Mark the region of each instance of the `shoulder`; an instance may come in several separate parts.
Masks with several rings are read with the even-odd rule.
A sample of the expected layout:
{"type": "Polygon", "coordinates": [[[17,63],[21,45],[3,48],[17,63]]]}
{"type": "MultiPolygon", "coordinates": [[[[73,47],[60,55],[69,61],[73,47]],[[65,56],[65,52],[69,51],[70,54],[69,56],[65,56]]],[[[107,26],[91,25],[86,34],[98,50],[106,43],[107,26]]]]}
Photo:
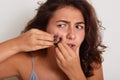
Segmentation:
{"type": "Polygon", "coordinates": [[[97,80],[95,79],[99,80],[103,80],[103,76],[104,78],[103,73],[102,64],[98,64],[94,63],[92,64],[93,68],[93,73],[94,75],[86,79],[91,80],[97,80]]]}
{"type": "Polygon", "coordinates": [[[20,71],[20,69],[26,68],[25,67],[27,64],[28,66],[32,64],[31,62],[32,60],[32,56],[31,56],[26,53],[18,53],[10,57],[6,60],[3,62],[1,63],[4,65],[8,65],[12,67],[15,67],[13,68],[17,70],[20,71]]]}
{"type": "Polygon", "coordinates": [[[14,66],[15,64],[17,68],[18,67],[22,65],[24,66],[25,64],[29,65],[31,62],[32,56],[28,55],[28,53],[18,53],[18,54],[11,56],[8,60],[8,62],[13,62],[14,64],[14,66]]]}
{"type": "Polygon", "coordinates": [[[18,53],[8,58],[6,61],[11,62],[15,62],[13,63],[17,62],[21,62],[19,63],[24,62],[25,62],[31,59],[31,55],[30,57],[27,53],[18,53]]]}
{"type": "Polygon", "coordinates": [[[18,67],[27,63],[28,65],[31,61],[31,58],[33,58],[26,53],[18,53],[10,57],[9,58],[2,62],[2,64],[8,65],[9,67],[9,65],[15,67],[16,68],[20,68],[18,67]]]}
{"type": "Polygon", "coordinates": [[[22,76],[20,75],[24,73],[25,74],[31,73],[27,71],[31,71],[30,70],[32,66],[31,65],[31,57],[27,55],[25,54],[27,53],[19,53],[17,54],[12,56],[5,60],[1,63],[0,64],[0,80],[2,78],[14,76],[22,76]],[[25,73],[26,72],[28,73],[25,73]]]}

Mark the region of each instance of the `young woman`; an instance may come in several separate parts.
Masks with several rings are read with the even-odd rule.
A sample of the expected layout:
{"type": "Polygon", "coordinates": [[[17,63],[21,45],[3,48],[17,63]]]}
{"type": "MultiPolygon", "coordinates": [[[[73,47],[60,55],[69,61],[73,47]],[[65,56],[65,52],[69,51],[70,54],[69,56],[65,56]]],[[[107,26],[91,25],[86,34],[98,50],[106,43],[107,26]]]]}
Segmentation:
{"type": "Polygon", "coordinates": [[[88,3],[87,0],[47,0],[46,2],[39,7],[38,12],[34,18],[30,21],[25,29],[21,35],[13,39],[4,42],[0,44],[0,79],[3,79],[9,77],[15,76],[23,80],[103,80],[102,63],[102,59],[101,55],[105,47],[101,43],[101,37],[99,32],[100,28],[99,22],[95,13],[94,9],[91,4],[88,3]]]}

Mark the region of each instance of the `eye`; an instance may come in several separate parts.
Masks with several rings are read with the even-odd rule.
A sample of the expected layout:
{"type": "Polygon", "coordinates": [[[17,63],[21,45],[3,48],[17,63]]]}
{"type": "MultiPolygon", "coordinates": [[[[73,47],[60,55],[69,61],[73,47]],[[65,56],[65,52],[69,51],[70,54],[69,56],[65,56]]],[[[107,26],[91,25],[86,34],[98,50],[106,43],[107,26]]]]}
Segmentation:
{"type": "Polygon", "coordinates": [[[65,24],[58,24],[57,26],[61,28],[65,27],[67,25],[65,24]]]}
{"type": "Polygon", "coordinates": [[[83,29],[85,27],[81,25],[76,25],[76,28],[79,29],[83,29]]]}

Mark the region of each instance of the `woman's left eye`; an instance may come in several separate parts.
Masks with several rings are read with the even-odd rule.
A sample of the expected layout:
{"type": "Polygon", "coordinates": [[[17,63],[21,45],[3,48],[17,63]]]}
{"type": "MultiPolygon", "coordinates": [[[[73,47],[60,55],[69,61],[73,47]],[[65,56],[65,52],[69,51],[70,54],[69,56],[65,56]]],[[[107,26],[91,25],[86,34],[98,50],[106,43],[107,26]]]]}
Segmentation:
{"type": "Polygon", "coordinates": [[[85,27],[81,25],[76,25],[76,28],[79,29],[83,29],[85,27]]]}

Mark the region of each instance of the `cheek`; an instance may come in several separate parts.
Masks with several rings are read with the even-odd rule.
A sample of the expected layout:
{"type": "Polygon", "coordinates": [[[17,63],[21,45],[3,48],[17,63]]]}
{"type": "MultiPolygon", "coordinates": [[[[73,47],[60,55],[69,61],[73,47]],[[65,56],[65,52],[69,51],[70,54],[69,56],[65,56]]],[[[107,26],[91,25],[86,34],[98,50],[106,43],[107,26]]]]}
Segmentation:
{"type": "Polygon", "coordinates": [[[56,30],[57,31],[54,27],[55,26],[47,26],[47,27],[46,31],[51,34],[56,34],[56,30]]]}
{"type": "Polygon", "coordinates": [[[79,36],[78,34],[78,40],[77,38],[79,45],[80,43],[80,46],[83,41],[85,37],[85,32],[82,32],[82,34],[81,32],[79,36]]]}
{"type": "Polygon", "coordinates": [[[57,30],[56,32],[56,36],[57,35],[60,37],[62,37],[63,41],[66,36],[66,32],[59,30],[57,30]]]}
{"type": "Polygon", "coordinates": [[[57,27],[53,26],[48,26],[46,30],[48,33],[58,35],[60,37],[65,36],[66,33],[63,31],[58,29],[57,27]]]}

